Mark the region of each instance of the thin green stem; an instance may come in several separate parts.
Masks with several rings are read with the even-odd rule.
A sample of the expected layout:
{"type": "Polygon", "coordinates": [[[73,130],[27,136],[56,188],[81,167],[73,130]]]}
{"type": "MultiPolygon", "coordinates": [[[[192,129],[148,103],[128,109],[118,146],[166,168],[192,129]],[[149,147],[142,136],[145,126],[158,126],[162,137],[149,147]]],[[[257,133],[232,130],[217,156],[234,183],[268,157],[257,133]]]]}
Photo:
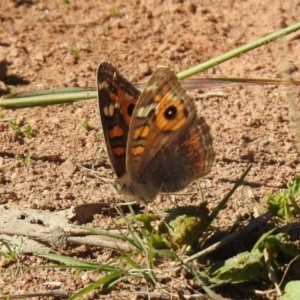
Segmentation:
{"type": "MultiPolygon", "coordinates": [[[[12,109],[30,107],[59,104],[80,101],[88,99],[93,99],[97,97],[97,92],[92,88],[79,88],[73,90],[70,87],[70,90],[61,89],[37,92],[17,94],[18,95],[5,95],[0,101],[0,107],[8,109],[12,109]]],[[[275,32],[262,38],[221,55],[217,57],[184,71],[177,74],[177,77],[181,80],[185,79],[235,57],[259,47],[300,29],[300,22],[283,29],[275,32]]]]}
{"type": "Polygon", "coordinates": [[[267,44],[277,39],[287,35],[300,29],[300,22],[297,23],[259,39],[255,41],[242,46],[212,59],[177,74],[177,77],[181,80],[185,79],[219,64],[228,60],[259,47],[267,44]]]}

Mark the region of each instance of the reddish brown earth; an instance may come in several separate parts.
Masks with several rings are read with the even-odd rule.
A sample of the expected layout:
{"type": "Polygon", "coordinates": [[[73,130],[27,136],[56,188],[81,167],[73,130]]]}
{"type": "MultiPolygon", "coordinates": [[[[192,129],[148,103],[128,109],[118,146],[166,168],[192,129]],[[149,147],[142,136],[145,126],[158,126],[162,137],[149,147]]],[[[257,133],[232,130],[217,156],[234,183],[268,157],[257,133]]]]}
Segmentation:
{"type": "MultiPolygon", "coordinates": [[[[104,59],[109,59],[120,68],[121,73],[132,82],[146,81],[149,74],[159,64],[167,65],[177,72],[184,70],[298,21],[300,6],[295,0],[287,2],[266,0],[233,1],[181,0],[154,1],[116,1],[113,5],[90,0],[86,1],[70,0],[68,5],[60,1],[15,1],[9,0],[0,2],[0,93],[9,88],[16,92],[75,86],[84,87],[95,87],[95,74],[98,64],[104,59]],[[68,52],[70,48],[78,50],[81,56],[77,59],[68,52]],[[119,13],[113,14],[112,8],[117,8],[119,13]]],[[[119,200],[107,185],[91,173],[74,166],[78,164],[94,169],[110,180],[114,176],[105,149],[103,138],[98,138],[101,128],[96,100],[71,104],[15,110],[0,110],[3,119],[12,118],[21,126],[29,123],[34,130],[34,137],[19,138],[6,121],[0,122],[0,204],[54,211],[65,209],[85,203],[105,203],[112,208],[119,200]],[[18,156],[31,153],[31,161],[24,165],[18,156]],[[90,130],[85,129],[82,125],[86,121],[90,124],[90,130]]],[[[245,182],[233,196],[219,218],[219,225],[230,226],[237,218],[252,215],[254,208],[264,204],[264,195],[278,190],[299,171],[299,157],[283,87],[246,86],[238,87],[216,88],[212,91],[223,92],[223,97],[208,97],[197,100],[196,105],[211,126],[213,136],[216,159],[212,172],[200,181],[211,210],[233,185],[251,162],[253,166],[245,182]]],[[[53,289],[49,282],[61,282],[59,288],[72,294],[93,280],[84,274],[66,270],[36,270],[17,273],[10,272],[13,268],[36,265],[43,265],[50,262],[30,256],[21,255],[17,264],[0,269],[0,285],[5,293],[30,292],[53,289]]],[[[279,78],[280,53],[278,43],[274,42],[199,74],[198,77],[238,77],[279,78]]],[[[88,250],[82,247],[71,251],[72,256],[101,260],[101,255],[107,257],[113,254],[105,250],[88,250]]],[[[300,46],[297,34],[293,34],[287,45],[289,59],[297,66],[300,59],[300,46]]],[[[186,190],[194,194],[176,197],[177,203],[183,205],[199,203],[196,185],[192,185],[186,190]]],[[[91,225],[110,229],[116,216],[98,214],[91,225]]],[[[173,206],[167,196],[159,196],[154,202],[160,209],[173,206]]],[[[119,292],[136,291],[134,286],[119,285],[119,292]]],[[[246,299],[232,292],[227,297],[234,299],[246,299]]],[[[84,299],[95,299],[100,296],[95,293],[84,299]]],[[[295,67],[294,78],[300,79],[299,71],[295,67]]],[[[120,298],[114,291],[110,297],[120,298]]],[[[200,92],[194,91],[192,95],[196,97],[200,92]]]]}

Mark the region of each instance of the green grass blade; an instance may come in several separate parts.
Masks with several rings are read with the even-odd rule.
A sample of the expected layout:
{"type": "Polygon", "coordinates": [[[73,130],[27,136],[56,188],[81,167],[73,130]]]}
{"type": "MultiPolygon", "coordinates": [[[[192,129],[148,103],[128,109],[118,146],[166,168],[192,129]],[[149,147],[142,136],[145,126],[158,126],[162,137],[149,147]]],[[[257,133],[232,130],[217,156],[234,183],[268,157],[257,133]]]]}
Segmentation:
{"type": "MultiPolygon", "coordinates": [[[[54,105],[61,104],[78,102],[97,98],[97,92],[95,88],[60,88],[58,89],[51,89],[25,93],[23,92],[15,94],[5,94],[0,100],[0,107],[7,109],[16,109],[40,106],[54,105]]],[[[238,78],[194,78],[183,82],[183,86],[188,90],[203,89],[229,86],[244,85],[277,85],[283,83],[281,79],[238,78]]],[[[294,84],[300,85],[300,81],[293,81],[294,84]]],[[[142,88],[142,84],[137,86],[142,88]]]]}
{"type": "Polygon", "coordinates": [[[13,93],[7,94],[2,97],[2,99],[7,99],[14,98],[14,99],[18,98],[33,97],[47,95],[63,94],[68,93],[74,93],[83,92],[94,91],[95,93],[96,89],[94,88],[90,88],[72,87],[68,87],[66,88],[48,89],[39,91],[29,92],[13,93]]]}
{"type": "Polygon", "coordinates": [[[123,272],[121,271],[116,271],[106,276],[84,288],[77,293],[75,294],[71,297],[68,299],[71,300],[80,299],[89,292],[90,292],[110,282],[115,280],[121,276],[123,272]]]}
{"type": "Polygon", "coordinates": [[[177,74],[177,77],[181,80],[185,79],[219,64],[247,52],[264,45],[269,43],[277,39],[287,35],[300,29],[300,22],[297,23],[259,39],[255,41],[242,46],[235,49],[219,56],[215,58],[209,60],[204,63],[198,65],[177,74]]]}
{"type": "Polygon", "coordinates": [[[99,268],[100,265],[97,263],[91,263],[87,262],[67,256],[60,255],[54,254],[36,254],[36,256],[44,258],[51,260],[57,261],[64,264],[71,266],[76,267],[83,269],[92,269],[99,268]]]}
{"type": "MultiPolygon", "coordinates": [[[[5,95],[0,100],[0,107],[8,109],[12,109],[59,104],[81,101],[96,98],[97,94],[96,90],[92,88],[89,88],[81,90],[83,88],[71,88],[73,92],[69,92],[68,89],[49,90],[37,92],[5,95]]],[[[177,77],[181,80],[185,79],[235,57],[271,42],[277,39],[300,29],[300,22],[299,22],[288,27],[273,33],[267,36],[228,52],[201,64],[198,65],[177,74],[177,77]]],[[[221,84],[232,84],[233,81],[238,79],[218,79],[224,82],[221,84]]],[[[272,81],[272,79],[265,79],[268,83],[272,81]]],[[[278,84],[277,80],[274,84],[278,84]]],[[[263,82],[263,78],[261,82],[263,82]]]]}
{"type": "Polygon", "coordinates": [[[126,254],[124,251],[120,250],[119,250],[122,257],[127,263],[129,265],[133,268],[138,269],[142,268],[141,267],[140,265],[133,260],[130,256],[131,255],[126,254]]]}
{"type": "Polygon", "coordinates": [[[75,92],[69,93],[71,92],[66,92],[55,94],[44,94],[36,96],[28,96],[26,95],[22,97],[12,98],[14,96],[8,96],[12,99],[4,100],[0,100],[0,107],[8,109],[13,109],[33,107],[39,106],[52,105],[67,103],[71,103],[81,101],[88,99],[96,98],[96,92],[94,92],[89,89],[85,90],[87,91],[75,92]]]}
{"type": "Polygon", "coordinates": [[[112,232],[105,230],[97,228],[93,228],[85,225],[81,225],[80,228],[88,231],[94,234],[101,235],[114,238],[120,240],[127,242],[133,243],[132,242],[134,241],[123,234],[121,233],[112,232]]]}
{"type": "Polygon", "coordinates": [[[239,179],[238,179],[233,187],[229,192],[222,200],[212,212],[209,216],[209,217],[207,221],[203,226],[204,230],[210,225],[212,221],[216,218],[219,213],[224,207],[230,198],[234,193],[236,190],[242,183],[250,171],[252,167],[252,165],[249,165],[249,166],[239,179]]]}

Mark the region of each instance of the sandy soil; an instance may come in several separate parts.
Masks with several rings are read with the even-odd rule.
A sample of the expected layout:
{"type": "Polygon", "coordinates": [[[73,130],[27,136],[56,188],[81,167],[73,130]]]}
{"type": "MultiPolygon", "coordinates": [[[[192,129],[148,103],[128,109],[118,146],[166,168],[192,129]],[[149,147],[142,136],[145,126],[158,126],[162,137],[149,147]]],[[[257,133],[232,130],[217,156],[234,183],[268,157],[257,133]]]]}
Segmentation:
{"type": "MultiPolygon", "coordinates": [[[[70,86],[95,87],[95,74],[98,64],[104,59],[109,59],[117,65],[124,76],[133,82],[147,81],[147,77],[158,63],[168,65],[177,72],[181,71],[296,22],[300,14],[300,7],[297,1],[263,1],[255,0],[243,1],[171,0],[154,2],[137,0],[117,1],[110,5],[102,1],[89,1],[70,0],[68,5],[61,1],[16,1],[9,0],[0,2],[0,92],[4,93],[8,88],[16,92],[31,91],[70,86]],[[69,49],[78,49],[80,56],[77,60],[70,54],[69,49]]],[[[80,204],[101,202],[112,208],[119,200],[107,185],[92,174],[76,166],[77,164],[94,169],[107,178],[114,177],[105,149],[96,101],[92,100],[68,105],[15,110],[0,110],[1,117],[14,119],[21,126],[29,123],[34,130],[34,137],[21,138],[10,128],[7,122],[0,122],[0,205],[28,207],[52,211],[66,209],[80,204]],[[24,164],[20,158],[28,153],[32,156],[29,164],[24,164]],[[82,125],[86,120],[90,126],[89,131],[82,125]]],[[[197,108],[202,111],[212,129],[216,159],[212,172],[200,181],[210,208],[214,208],[251,162],[253,167],[245,182],[234,195],[219,219],[221,226],[230,226],[236,218],[252,215],[254,207],[264,205],[264,195],[278,190],[300,170],[298,154],[283,87],[246,86],[238,87],[216,88],[210,91],[224,92],[222,97],[207,97],[196,101],[197,108]]],[[[279,78],[280,53],[278,44],[274,42],[202,73],[197,77],[238,77],[279,78]]],[[[53,289],[49,282],[60,282],[60,289],[73,293],[93,280],[86,276],[65,270],[33,270],[16,274],[3,267],[0,277],[0,285],[4,292],[37,291],[53,289]]],[[[295,65],[294,78],[300,78],[297,66],[300,59],[300,46],[298,38],[295,34],[288,44],[288,56],[295,65]]],[[[73,256],[91,258],[112,255],[111,251],[81,248],[71,250],[73,256]]],[[[175,199],[180,206],[199,203],[196,185],[192,185],[183,192],[194,192],[187,196],[179,196],[175,199]]],[[[109,229],[113,223],[112,215],[98,213],[91,225],[109,229]]],[[[48,264],[44,260],[24,255],[11,269],[21,266],[48,264]]],[[[159,196],[155,201],[155,205],[162,209],[173,205],[166,196],[159,196]]],[[[245,295],[232,293],[226,297],[234,299],[246,299],[245,295]]],[[[120,291],[135,291],[134,286],[120,285],[120,291]]],[[[192,91],[192,95],[197,98],[199,91],[192,91]]],[[[95,292],[88,299],[98,298],[95,292]]]]}

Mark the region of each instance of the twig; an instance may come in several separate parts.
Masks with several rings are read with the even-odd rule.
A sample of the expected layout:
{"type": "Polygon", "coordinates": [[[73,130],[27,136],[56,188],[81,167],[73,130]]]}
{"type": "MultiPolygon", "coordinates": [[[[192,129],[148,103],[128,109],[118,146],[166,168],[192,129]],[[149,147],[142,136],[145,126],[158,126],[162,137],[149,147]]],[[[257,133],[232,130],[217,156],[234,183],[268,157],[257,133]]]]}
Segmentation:
{"type": "Polygon", "coordinates": [[[280,288],[283,283],[289,269],[294,261],[296,261],[300,256],[300,255],[298,255],[292,259],[289,263],[286,269],[285,270],[285,271],[281,280],[279,284],[280,288]]]}
{"type": "Polygon", "coordinates": [[[21,294],[9,294],[2,296],[0,294],[0,299],[20,299],[38,297],[54,297],[60,299],[62,299],[69,298],[70,294],[60,290],[51,290],[53,291],[39,292],[25,292],[21,294]]]}
{"type": "Polygon", "coordinates": [[[275,285],[275,289],[277,293],[277,296],[282,296],[282,293],[280,289],[279,281],[273,266],[272,263],[268,250],[265,248],[264,247],[263,254],[264,252],[264,257],[268,273],[269,278],[274,285],[275,285]]]}

